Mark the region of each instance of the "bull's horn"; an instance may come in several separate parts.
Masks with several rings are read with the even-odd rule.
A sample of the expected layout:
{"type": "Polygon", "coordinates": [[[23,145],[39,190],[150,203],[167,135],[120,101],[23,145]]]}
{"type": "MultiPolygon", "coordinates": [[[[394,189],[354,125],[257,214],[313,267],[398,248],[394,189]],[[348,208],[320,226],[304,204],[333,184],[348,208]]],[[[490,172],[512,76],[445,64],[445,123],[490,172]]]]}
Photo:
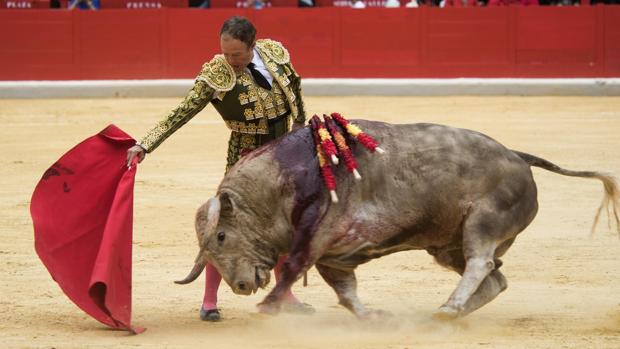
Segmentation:
{"type": "Polygon", "coordinates": [[[204,205],[200,207],[197,213],[196,220],[196,225],[195,227],[197,232],[203,231],[203,241],[199,241],[201,248],[205,242],[211,234],[213,234],[217,227],[220,215],[221,205],[219,198],[217,196],[208,200],[204,205]]]}
{"type": "Polygon", "coordinates": [[[193,282],[202,272],[202,271],[205,267],[205,263],[203,262],[197,262],[192,269],[189,274],[185,279],[177,281],[173,281],[177,284],[187,284],[193,282]]]}

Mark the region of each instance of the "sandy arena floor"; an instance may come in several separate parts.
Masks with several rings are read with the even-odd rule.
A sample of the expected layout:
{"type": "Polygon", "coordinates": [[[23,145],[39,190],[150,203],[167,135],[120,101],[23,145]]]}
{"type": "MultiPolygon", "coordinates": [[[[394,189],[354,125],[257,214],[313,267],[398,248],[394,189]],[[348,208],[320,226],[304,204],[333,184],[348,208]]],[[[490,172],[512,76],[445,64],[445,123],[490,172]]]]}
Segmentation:
{"type": "MultiPolygon", "coordinates": [[[[220,305],[226,320],[216,324],[198,321],[198,311],[202,297],[203,279],[187,286],[178,286],[171,281],[184,277],[191,267],[196,250],[193,223],[194,210],[213,194],[224,170],[227,129],[210,106],[165,143],[138,168],[135,198],[133,324],[149,328],[144,334],[133,336],[121,331],[111,331],[82,312],[64,296],[35,254],[29,207],[30,195],[43,172],[68,149],[113,122],[137,138],[177,103],[178,99],[70,99],[62,100],[0,100],[1,145],[0,266],[0,348],[306,348],[620,348],[620,241],[618,234],[608,228],[605,216],[592,239],[588,233],[604,189],[599,181],[565,177],[538,169],[534,170],[539,189],[539,215],[502,260],[509,287],[496,300],[466,318],[452,323],[432,322],[431,313],[446,300],[458,281],[457,275],[438,266],[425,252],[398,253],[363,265],[358,270],[361,299],[369,306],[390,311],[394,316],[378,322],[362,323],[336,304],[336,296],[313,269],[309,274],[309,287],[294,286],[299,297],[315,306],[317,313],[311,316],[292,315],[264,316],[256,313],[255,306],[267,292],[248,297],[236,296],[226,287],[220,289],[220,305]]],[[[368,118],[398,123],[432,122],[479,130],[511,148],[533,153],[569,169],[602,170],[620,175],[620,98],[480,97],[402,98],[310,97],[305,101],[309,112],[339,111],[350,118],[368,118]]]]}

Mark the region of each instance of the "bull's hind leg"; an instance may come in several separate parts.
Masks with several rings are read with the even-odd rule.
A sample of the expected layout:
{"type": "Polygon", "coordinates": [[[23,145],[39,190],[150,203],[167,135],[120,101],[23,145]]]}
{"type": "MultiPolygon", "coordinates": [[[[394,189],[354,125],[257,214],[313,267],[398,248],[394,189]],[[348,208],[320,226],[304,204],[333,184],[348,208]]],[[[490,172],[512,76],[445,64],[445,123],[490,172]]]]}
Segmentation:
{"type": "MultiPolygon", "coordinates": [[[[474,210],[467,218],[463,226],[463,244],[462,251],[454,250],[449,254],[450,258],[446,259],[454,270],[462,274],[462,278],[446,303],[440,307],[435,314],[435,318],[446,319],[451,319],[468,314],[494,299],[499,293],[506,289],[507,285],[505,278],[497,269],[501,264],[497,257],[502,256],[514,240],[514,236],[524,228],[530,222],[529,216],[522,220],[523,216],[514,214],[514,210],[518,210],[523,205],[518,204],[503,212],[494,212],[490,209],[474,210]],[[456,256],[462,254],[462,261],[456,256]]],[[[436,256],[439,261],[441,256],[436,256]]]]}
{"type": "Polygon", "coordinates": [[[465,304],[463,309],[459,315],[464,316],[476,310],[491,301],[507,288],[507,282],[503,274],[498,270],[502,263],[498,257],[501,257],[514,242],[514,238],[502,242],[495,252],[495,261],[494,259],[495,268],[482,282],[476,291],[465,304]]]}
{"type": "Polygon", "coordinates": [[[537,211],[536,188],[528,168],[525,173],[520,164],[504,162],[503,166],[502,181],[494,184],[494,191],[472,203],[462,225],[462,260],[460,265],[462,269],[462,278],[446,303],[437,310],[436,317],[449,319],[464,316],[492,300],[507,287],[505,277],[496,269],[502,264],[497,258],[504,254],[519,233],[533,220],[537,211]]]}
{"type": "Polygon", "coordinates": [[[450,296],[447,302],[441,306],[435,316],[439,318],[455,318],[462,315],[466,304],[485,279],[495,267],[493,258],[494,250],[494,246],[487,246],[479,250],[473,255],[466,259],[465,269],[459,282],[456,288],[450,296]]]}
{"type": "MultiPolygon", "coordinates": [[[[503,243],[496,251],[496,257],[494,260],[495,269],[482,281],[476,290],[467,301],[460,312],[445,305],[440,308],[434,315],[437,319],[452,319],[458,316],[463,316],[470,313],[493,300],[497,295],[506,289],[507,283],[504,277],[498,269],[502,263],[497,257],[501,256],[505,250],[514,239],[503,243]]],[[[457,272],[462,276],[465,270],[465,259],[461,248],[448,250],[440,251],[434,255],[438,263],[457,272]]]]}
{"type": "Polygon", "coordinates": [[[380,315],[381,311],[374,311],[366,309],[360,301],[357,295],[357,283],[354,270],[344,270],[338,269],[324,265],[316,264],[315,266],[323,278],[335,291],[338,297],[340,304],[349,310],[359,318],[368,318],[374,315],[380,315]]]}
{"type": "Polygon", "coordinates": [[[494,299],[503,291],[507,288],[507,283],[505,277],[498,269],[494,270],[485,278],[476,291],[465,304],[462,310],[458,315],[460,316],[464,316],[476,310],[494,299]]]}

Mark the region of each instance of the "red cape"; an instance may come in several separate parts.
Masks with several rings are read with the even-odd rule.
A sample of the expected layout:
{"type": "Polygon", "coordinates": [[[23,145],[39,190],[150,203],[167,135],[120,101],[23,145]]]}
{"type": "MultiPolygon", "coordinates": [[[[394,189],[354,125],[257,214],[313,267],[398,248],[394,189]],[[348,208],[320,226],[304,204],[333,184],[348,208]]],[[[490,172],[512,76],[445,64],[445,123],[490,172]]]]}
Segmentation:
{"type": "Polygon", "coordinates": [[[126,166],[127,149],[136,144],[132,138],[114,125],[110,125],[98,134],[83,141],[64,155],[44,173],[33,194],[30,208],[34,226],[35,250],[53,278],[69,298],[79,307],[94,318],[111,327],[139,333],[145,329],[131,327],[131,301],[133,194],[136,165],[129,170],[126,166]]]}

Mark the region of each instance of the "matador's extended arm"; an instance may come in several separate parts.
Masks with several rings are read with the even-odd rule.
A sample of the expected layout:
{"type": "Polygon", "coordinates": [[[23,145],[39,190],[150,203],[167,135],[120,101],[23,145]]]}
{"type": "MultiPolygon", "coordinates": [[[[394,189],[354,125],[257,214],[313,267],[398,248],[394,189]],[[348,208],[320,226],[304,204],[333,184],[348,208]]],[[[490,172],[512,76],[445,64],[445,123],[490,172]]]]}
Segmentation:
{"type": "Polygon", "coordinates": [[[194,85],[182,102],[154,127],[137,143],[149,153],[156,149],[160,144],[177,130],[191,119],[207,105],[213,97],[215,90],[207,85],[204,81],[196,80],[194,85]]]}

